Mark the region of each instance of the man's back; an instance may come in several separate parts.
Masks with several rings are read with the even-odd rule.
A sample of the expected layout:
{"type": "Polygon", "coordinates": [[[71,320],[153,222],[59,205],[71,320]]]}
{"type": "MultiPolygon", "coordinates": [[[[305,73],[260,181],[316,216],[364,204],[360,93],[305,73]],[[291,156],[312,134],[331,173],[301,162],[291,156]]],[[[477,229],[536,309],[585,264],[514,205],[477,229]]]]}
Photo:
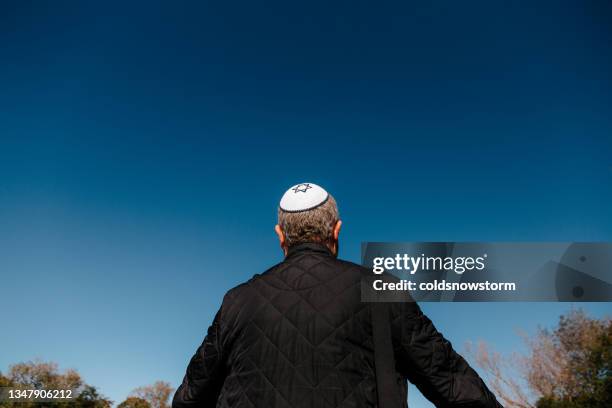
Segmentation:
{"type": "MultiPolygon", "coordinates": [[[[219,407],[377,407],[376,377],[370,305],[361,301],[360,291],[361,277],[369,272],[358,265],[336,259],[326,246],[307,242],[290,248],[285,261],[228,292],[203,344],[192,358],[182,385],[178,389],[173,402],[175,408],[192,406],[219,407]]],[[[498,406],[494,398],[476,374],[442,337],[414,303],[394,304],[389,310],[398,381],[398,392],[406,399],[406,378],[415,383],[427,397],[439,406],[498,406]]]]}

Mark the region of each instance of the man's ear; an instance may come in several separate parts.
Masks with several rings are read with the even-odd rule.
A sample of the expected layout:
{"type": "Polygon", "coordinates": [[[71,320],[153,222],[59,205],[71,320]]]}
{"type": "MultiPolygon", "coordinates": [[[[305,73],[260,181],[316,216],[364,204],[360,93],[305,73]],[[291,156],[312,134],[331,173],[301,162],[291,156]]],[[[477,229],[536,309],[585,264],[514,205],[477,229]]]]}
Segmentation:
{"type": "Polygon", "coordinates": [[[342,220],[338,220],[334,226],[333,230],[333,234],[334,240],[338,240],[339,235],[342,224],[342,220]]]}
{"type": "Polygon", "coordinates": [[[275,231],[278,237],[281,248],[283,248],[284,251],[285,249],[285,235],[283,231],[279,225],[277,225],[279,224],[275,225],[275,231]]]}

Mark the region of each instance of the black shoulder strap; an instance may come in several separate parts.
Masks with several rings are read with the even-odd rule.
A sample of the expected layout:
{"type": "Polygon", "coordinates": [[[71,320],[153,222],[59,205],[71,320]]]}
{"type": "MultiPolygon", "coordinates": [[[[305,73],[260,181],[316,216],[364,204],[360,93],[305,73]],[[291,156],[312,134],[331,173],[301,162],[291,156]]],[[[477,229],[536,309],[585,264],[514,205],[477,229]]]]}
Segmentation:
{"type": "Polygon", "coordinates": [[[373,302],[371,311],[375,361],[375,365],[377,388],[378,408],[398,408],[406,406],[406,403],[400,400],[400,393],[397,381],[393,346],[392,345],[390,324],[389,320],[388,305],[382,302],[373,302]]]}

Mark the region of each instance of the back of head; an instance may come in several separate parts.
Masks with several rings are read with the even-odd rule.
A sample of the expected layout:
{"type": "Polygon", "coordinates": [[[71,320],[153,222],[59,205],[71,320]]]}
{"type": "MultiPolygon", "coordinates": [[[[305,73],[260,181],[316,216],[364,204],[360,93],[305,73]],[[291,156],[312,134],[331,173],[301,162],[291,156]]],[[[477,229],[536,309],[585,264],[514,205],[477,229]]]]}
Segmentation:
{"type": "Polygon", "coordinates": [[[337,236],[334,232],[339,226],[339,214],[335,199],[322,188],[312,183],[302,183],[294,186],[286,192],[281,200],[278,211],[278,225],[284,234],[285,241],[284,246],[288,248],[295,245],[308,242],[321,243],[331,248],[337,246],[337,236]]]}

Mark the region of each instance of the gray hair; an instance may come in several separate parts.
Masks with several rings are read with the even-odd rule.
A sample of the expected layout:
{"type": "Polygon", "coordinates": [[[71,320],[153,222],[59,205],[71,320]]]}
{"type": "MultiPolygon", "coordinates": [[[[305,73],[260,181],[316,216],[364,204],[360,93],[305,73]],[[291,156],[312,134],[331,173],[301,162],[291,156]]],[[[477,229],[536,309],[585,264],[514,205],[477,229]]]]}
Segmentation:
{"type": "Polygon", "coordinates": [[[287,246],[291,246],[302,243],[309,242],[317,242],[327,244],[333,242],[333,230],[336,223],[339,219],[339,214],[336,202],[330,193],[328,199],[321,205],[311,210],[296,212],[289,212],[283,211],[279,206],[278,213],[278,224],[284,232],[287,246]]]}

